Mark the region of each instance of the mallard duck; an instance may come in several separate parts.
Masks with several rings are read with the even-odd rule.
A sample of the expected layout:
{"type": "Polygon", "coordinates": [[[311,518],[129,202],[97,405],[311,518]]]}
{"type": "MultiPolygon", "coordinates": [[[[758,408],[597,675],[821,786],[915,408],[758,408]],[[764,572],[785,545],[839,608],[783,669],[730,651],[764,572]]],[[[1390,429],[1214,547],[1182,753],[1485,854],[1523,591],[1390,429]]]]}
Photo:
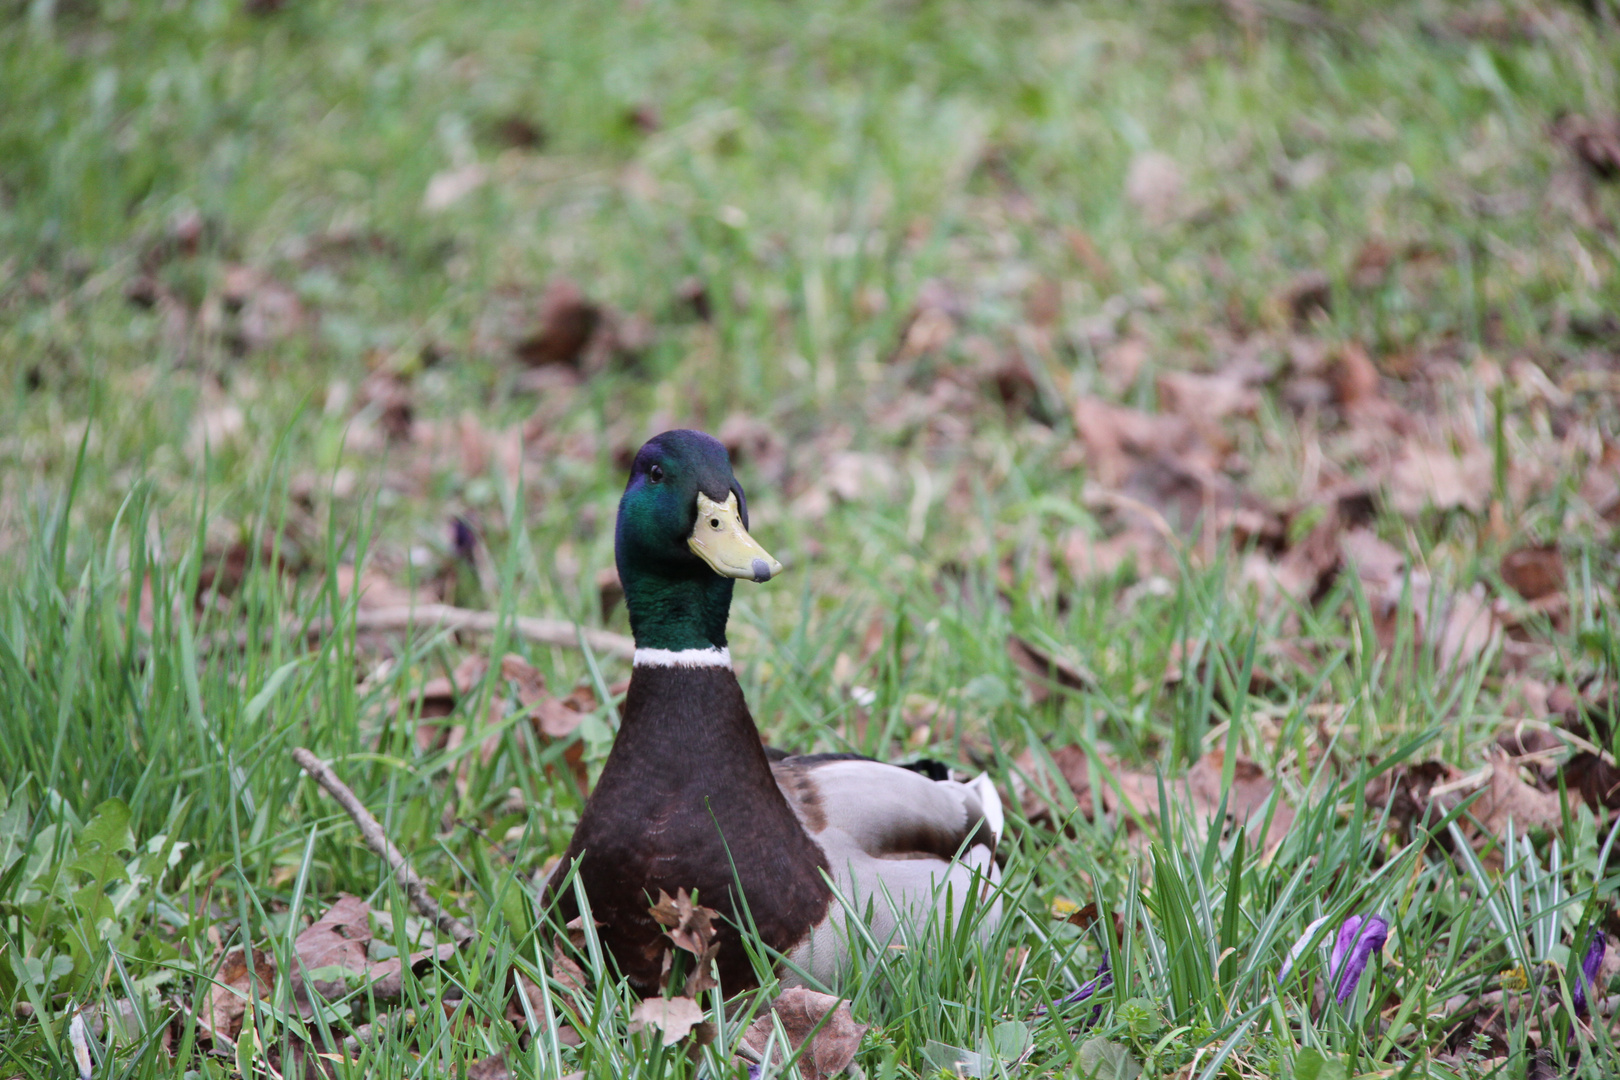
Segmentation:
{"type": "MultiPolygon", "coordinates": [[[[677,430],[650,439],[635,456],[616,520],[616,559],[636,646],[619,732],[567,850],[548,881],[562,882],[575,862],[602,942],[637,992],[657,993],[667,940],[648,910],[659,894],[684,890],[723,915],[716,963],[722,988],[729,994],[756,985],[755,973],[737,927],[752,924],[762,941],[788,959],[783,980],[831,982],[851,959],[850,916],[862,918],[880,948],[903,941],[902,922],[916,929],[957,916],[974,893],[986,930],[999,920],[999,870],[993,856],[1003,823],[1001,804],[987,776],[967,783],[846,753],[775,757],[766,751],[732,666],[725,630],[736,580],[768,582],[783,566],[749,535],[747,499],[721,442],[701,432],[677,430]]],[[[555,896],[565,918],[578,914],[571,889],[555,896]]]]}

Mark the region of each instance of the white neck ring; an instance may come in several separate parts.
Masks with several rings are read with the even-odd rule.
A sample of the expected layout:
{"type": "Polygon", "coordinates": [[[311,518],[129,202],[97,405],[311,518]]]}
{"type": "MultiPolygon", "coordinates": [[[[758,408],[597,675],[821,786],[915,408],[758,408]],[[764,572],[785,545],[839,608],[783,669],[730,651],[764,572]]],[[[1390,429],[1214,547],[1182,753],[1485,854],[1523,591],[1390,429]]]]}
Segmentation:
{"type": "Polygon", "coordinates": [[[653,648],[636,648],[632,662],[635,667],[664,668],[730,668],[732,664],[729,648],[711,647],[699,649],[673,650],[653,648]]]}

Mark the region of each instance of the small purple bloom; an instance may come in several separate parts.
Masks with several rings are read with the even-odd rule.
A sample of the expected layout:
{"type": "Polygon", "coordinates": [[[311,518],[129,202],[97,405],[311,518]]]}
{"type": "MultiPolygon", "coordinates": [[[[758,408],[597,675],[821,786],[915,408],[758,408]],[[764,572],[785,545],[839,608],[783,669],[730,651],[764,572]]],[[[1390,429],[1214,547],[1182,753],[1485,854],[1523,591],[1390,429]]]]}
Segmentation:
{"type": "MultiPolygon", "coordinates": [[[[1084,983],[1076,990],[1055,1003],[1058,1008],[1079,1003],[1112,986],[1113,982],[1106,954],[1102,959],[1093,978],[1084,983]]],[[[1100,1003],[1094,1010],[1090,1022],[1094,1022],[1100,1018],[1102,1007],[1100,1003]]],[[[1042,1006],[1035,1011],[1036,1016],[1046,1015],[1046,1006],[1042,1006]]]]}
{"type": "Polygon", "coordinates": [[[451,534],[453,551],[457,557],[470,562],[474,557],[477,545],[477,536],[471,525],[464,517],[458,515],[451,518],[451,534]]]}
{"type": "Polygon", "coordinates": [[[1595,930],[1592,935],[1585,954],[1582,959],[1572,994],[1572,1001],[1577,1015],[1585,1015],[1588,1010],[1588,985],[1595,986],[1606,954],[1606,936],[1602,930],[1595,930]]]}
{"type": "Polygon", "coordinates": [[[1328,970],[1328,985],[1337,987],[1336,1000],[1341,1004],[1345,1003],[1354,992],[1372,955],[1382,950],[1388,938],[1389,923],[1379,916],[1352,916],[1343,923],[1329,961],[1328,970]]]}

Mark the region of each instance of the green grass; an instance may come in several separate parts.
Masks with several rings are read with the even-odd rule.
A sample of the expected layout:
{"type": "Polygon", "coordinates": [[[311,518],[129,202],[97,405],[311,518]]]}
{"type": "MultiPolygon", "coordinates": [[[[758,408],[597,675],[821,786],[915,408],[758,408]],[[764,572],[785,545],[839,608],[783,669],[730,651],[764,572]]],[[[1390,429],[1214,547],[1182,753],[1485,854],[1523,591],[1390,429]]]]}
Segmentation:
{"type": "MultiPolygon", "coordinates": [[[[1105,528],[1067,406],[1085,392],[1152,409],[1160,373],[1221,369],[1245,341],[1277,373],[1295,342],[1365,344],[1413,411],[1476,433],[1511,480],[1550,446],[1568,449],[1552,481],[1497,484],[1498,512],[1379,513],[1373,526],[1449,586],[1491,585],[1501,554],[1528,540],[1558,541],[1569,569],[1569,617],[1532,624],[1549,649],[1530,670],[1551,685],[1620,671],[1615,528],[1581,512],[1582,463],[1615,436],[1615,238],[1555,193],[1568,160],[1547,132],[1554,114],[1612,110],[1620,52],[1612,7],[1545,2],[1258,5],[1321,19],[1243,21],[1220,3],[935,2],[527,4],[294,0],[267,16],[226,0],[0,2],[0,761],[0,1076],[68,1076],[67,1021],[77,1005],[133,1002],[133,1018],[97,1041],[97,1076],[229,1075],[253,1055],[209,1052],[195,1022],[223,947],[268,951],[280,972],[252,1024],[285,1073],[294,1047],[406,1009],[339,1076],[447,1075],[500,1050],[518,1075],[722,1076],[741,1016],[695,1057],[625,1034],[632,1001],[586,954],[593,990],[547,989],[584,1044],[564,1047],[546,1015],[506,1021],[511,970],[537,978],[554,931],[532,907],[530,875],[565,845],[582,803],[557,746],[539,740],[493,676],[438,725],[468,725],[459,747],[421,749],[413,706],[421,686],[471,653],[522,653],[559,691],[623,678],[622,663],[500,636],[379,642],[358,635],[327,570],[364,561],[402,585],[442,568],[452,514],[478,523],[488,606],[627,629],[597,596],[627,451],[661,426],[719,427],[737,413],[769,424],[786,456],[741,459],[757,534],[791,573],[739,594],[732,625],[746,693],[773,744],[901,758],[924,752],[1012,780],[1024,749],[1077,743],[1173,776],[1212,748],[1254,759],[1300,812],[1279,848],[1263,853],[1169,806],[1140,832],[1117,818],[1030,824],[1012,809],[1005,920],[992,935],[914,943],[837,987],[871,1031],[857,1061],[873,1080],[933,1075],[956,1049],[995,1058],[997,1025],[1026,1024],[1034,1049],[1005,1074],[1075,1076],[1110,1042],[1155,1077],[1288,1075],[1318,1052],[1349,1076],[1524,1076],[1533,1039],[1560,1075],[1612,1075],[1614,1040],[1508,1014],[1505,1061],[1441,1065],[1444,1002],[1522,978],[1554,988],[1591,928],[1613,918],[1612,822],[1569,793],[1563,826],[1473,855],[1440,824],[1408,841],[1362,795],[1377,774],[1434,756],[1472,770],[1518,705],[1500,652],[1452,672],[1418,648],[1379,650],[1372,613],[1347,574],[1313,605],[1262,602],[1242,580],[1240,553],[1082,581],[1060,557],[1069,531],[1105,528]],[[301,1013],[286,974],[296,933],[344,890],[393,915],[386,948],[411,951],[405,900],[345,818],[287,756],[300,744],[331,760],[447,903],[479,926],[478,945],[406,984],[398,1004],[355,998],[301,1013]],[[650,345],[567,388],[527,386],[509,350],[557,277],[651,325],[650,345]],[[1280,989],[1276,972],[1309,922],[1378,912],[1395,930],[1348,1008],[1312,1006],[1326,955],[1308,948],[1280,989]],[[279,281],[306,314],[292,332],[257,340],[225,288],[238,265],[279,281]],[[1038,703],[1004,647],[1010,632],[1085,664],[1097,686],[1038,703]],[[917,296],[936,278],[959,298],[957,332],[920,358],[895,355],[917,296]],[[1165,152],[1184,176],[1174,220],[1154,225],[1124,194],[1132,160],[1165,152]],[[423,439],[387,445],[363,396],[378,371],[409,382],[423,439]],[[1036,403],[1006,409],[980,374],[986,352],[1030,366],[1036,403]],[[1281,296],[1300,273],[1328,274],[1331,310],[1294,328],[1281,296]],[[481,162],[490,180],[442,212],[423,208],[433,176],[481,162]],[[1375,282],[1357,279],[1356,258],[1373,239],[1413,254],[1375,282]],[[1247,675],[1278,641],[1314,657],[1260,688],[1247,675]],[[1092,977],[1106,954],[1116,982],[1092,1003],[1037,1015],[1092,977]],[[838,454],[870,454],[861,484],[823,499],[838,454]],[[1133,380],[1110,386],[1110,349],[1137,339],[1148,357],[1133,380]],[[1466,35],[1453,16],[1492,10],[1531,33],[1466,35]],[[1087,932],[1050,915],[1060,898],[1118,914],[1087,932]],[[1170,657],[1201,643],[1213,659],[1176,684],[1162,679],[1170,657]],[[521,427],[528,443],[515,472],[497,444],[462,447],[521,427]],[[544,129],[538,152],[501,142],[511,116],[544,129]],[[1560,403],[1510,372],[1530,361],[1570,396],[1560,403]],[[677,289],[703,282],[714,318],[694,318],[677,289]],[[1031,318],[1043,281],[1061,289],[1056,318],[1031,318]],[[335,622],[311,649],[287,623],[335,622]],[[219,568],[235,543],[251,555],[239,581],[219,568]],[[966,397],[918,407],[953,378],[966,397]],[[1456,375],[1401,374],[1438,356],[1456,375]]],[[[1355,477],[1369,466],[1288,407],[1274,377],[1253,422],[1227,426],[1250,490],[1279,504],[1309,499],[1308,450],[1355,477]]],[[[614,715],[601,707],[580,728],[589,767],[606,758],[614,715]]],[[[1614,190],[1596,188],[1592,208],[1620,218],[1614,190]]]]}

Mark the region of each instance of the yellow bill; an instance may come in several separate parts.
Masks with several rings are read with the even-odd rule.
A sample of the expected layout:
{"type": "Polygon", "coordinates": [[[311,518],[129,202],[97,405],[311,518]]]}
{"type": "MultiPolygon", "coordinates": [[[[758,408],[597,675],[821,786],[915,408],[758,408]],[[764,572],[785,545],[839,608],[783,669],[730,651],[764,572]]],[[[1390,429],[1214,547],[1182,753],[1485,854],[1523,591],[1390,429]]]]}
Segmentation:
{"type": "Polygon", "coordinates": [[[748,534],[741,521],[736,494],[732,492],[725,503],[716,502],[700,491],[697,496],[697,520],[688,542],[690,549],[717,573],[726,577],[764,582],[782,571],[782,565],[748,534]]]}

